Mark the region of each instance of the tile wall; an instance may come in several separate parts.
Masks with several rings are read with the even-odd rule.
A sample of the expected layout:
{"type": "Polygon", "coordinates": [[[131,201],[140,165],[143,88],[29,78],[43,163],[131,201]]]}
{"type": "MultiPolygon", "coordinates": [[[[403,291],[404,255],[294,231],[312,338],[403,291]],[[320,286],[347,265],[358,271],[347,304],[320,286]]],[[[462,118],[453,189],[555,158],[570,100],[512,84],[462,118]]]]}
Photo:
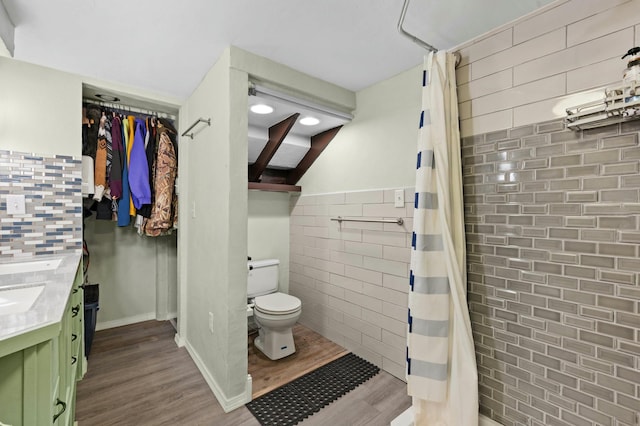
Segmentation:
{"type": "Polygon", "coordinates": [[[404,188],[406,204],[400,208],[394,207],[394,190],[378,190],[303,196],[293,199],[291,219],[290,293],[300,298],[303,306],[300,322],[398,377],[404,380],[406,339],[407,295],[413,208],[413,188],[404,188]],[[336,222],[329,219],[339,217],[371,219],[387,219],[404,218],[403,226],[392,223],[336,222]]]}
{"type": "Polygon", "coordinates": [[[54,254],[79,251],[82,245],[81,161],[70,156],[43,156],[38,154],[0,150],[0,258],[15,257],[30,257],[36,255],[54,254]],[[25,194],[26,215],[8,215],[6,211],[6,194],[25,194]]]}
{"type": "Polygon", "coordinates": [[[581,132],[566,131],[561,121],[546,122],[463,138],[462,149],[468,255],[469,302],[477,353],[482,413],[505,425],[610,426],[639,425],[640,404],[640,153],[638,121],[581,132]]]}
{"type": "Polygon", "coordinates": [[[569,0],[562,2],[554,2],[543,12],[517,21],[461,48],[462,61],[457,70],[458,96],[462,135],[467,136],[555,119],[563,116],[567,107],[602,98],[602,87],[620,83],[628,60],[621,60],[621,56],[632,47],[640,45],[640,3],[636,0],[569,0]]]}

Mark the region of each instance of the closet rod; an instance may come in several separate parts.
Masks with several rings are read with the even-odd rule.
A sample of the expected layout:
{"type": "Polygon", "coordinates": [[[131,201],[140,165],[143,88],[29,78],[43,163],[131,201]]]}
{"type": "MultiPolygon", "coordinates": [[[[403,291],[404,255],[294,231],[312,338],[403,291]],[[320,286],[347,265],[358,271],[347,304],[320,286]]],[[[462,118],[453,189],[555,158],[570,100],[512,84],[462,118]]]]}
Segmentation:
{"type": "Polygon", "coordinates": [[[359,222],[380,223],[394,223],[398,225],[403,225],[405,221],[401,218],[393,219],[375,219],[353,218],[343,218],[339,216],[336,218],[329,219],[333,221],[337,221],[340,223],[344,221],[347,222],[359,222]]]}
{"type": "Polygon", "coordinates": [[[107,108],[118,111],[138,113],[150,116],[155,116],[163,118],[167,118],[176,121],[176,116],[168,113],[149,110],[122,104],[118,104],[95,100],[88,98],[83,98],[83,103],[89,103],[107,108]]]}
{"type": "MultiPolygon", "coordinates": [[[[403,28],[403,24],[405,19],[410,0],[404,0],[404,2],[401,13],[398,23],[397,27],[400,34],[408,38],[415,43],[428,50],[431,52],[436,52],[439,50],[437,48],[427,43],[418,37],[408,32],[403,28]]],[[[461,61],[461,56],[459,52],[453,52],[456,58],[455,66],[457,67],[461,61]]]]}
{"type": "Polygon", "coordinates": [[[186,129],[184,133],[182,133],[181,137],[187,136],[191,138],[193,141],[193,137],[194,133],[188,134],[195,126],[202,122],[207,123],[208,126],[212,125],[211,124],[211,118],[207,119],[202,118],[198,118],[188,129],[186,129]]]}

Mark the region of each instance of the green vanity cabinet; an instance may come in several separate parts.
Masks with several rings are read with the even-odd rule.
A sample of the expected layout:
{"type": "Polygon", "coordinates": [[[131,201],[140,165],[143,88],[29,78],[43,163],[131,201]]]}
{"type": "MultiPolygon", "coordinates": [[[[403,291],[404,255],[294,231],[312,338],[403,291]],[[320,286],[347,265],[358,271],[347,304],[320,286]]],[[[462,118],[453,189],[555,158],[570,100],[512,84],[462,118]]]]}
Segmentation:
{"type": "Polygon", "coordinates": [[[76,274],[61,321],[56,322],[12,337],[0,343],[0,423],[13,426],[60,425],[73,425],[75,408],[76,382],[82,377],[85,367],[83,336],[83,306],[82,273],[80,268],[76,274]]]}

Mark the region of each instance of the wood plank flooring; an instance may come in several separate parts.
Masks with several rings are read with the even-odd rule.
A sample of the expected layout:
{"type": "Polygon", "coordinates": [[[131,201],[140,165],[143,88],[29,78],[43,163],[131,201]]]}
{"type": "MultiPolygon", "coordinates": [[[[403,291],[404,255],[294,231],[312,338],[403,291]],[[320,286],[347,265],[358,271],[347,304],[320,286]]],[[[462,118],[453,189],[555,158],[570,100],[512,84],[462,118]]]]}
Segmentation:
{"type": "MultiPolygon", "coordinates": [[[[174,340],[175,331],[169,322],[148,321],[128,326],[99,331],[95,334],[87,375],[78,384],[76,418],[80,426],[137,425],[186,425],[259,426],[258,422],[246,408],[242,407],[230,413],[224,412],[185,349],[176,347],[174,340]]],[[[300,424],[304,426],[313,425],[386,425],[412,403],[406,393],[406,384],[385,372],[381,373],[317,413],[300,424]]]]}
{"type": "Polygon", "coordinates": [[[253,345],[253,341],[257,336],[257,332],[250,336],[248,343],[248,372],[252,377],[253,384],[252,395],[254,399],[334,360],[348,353],[348,351],[310,329],[300,324],[296,324],[293,329],[294,341],[296,348],[296,352],[289,356],[273,362],[253,345]]]}

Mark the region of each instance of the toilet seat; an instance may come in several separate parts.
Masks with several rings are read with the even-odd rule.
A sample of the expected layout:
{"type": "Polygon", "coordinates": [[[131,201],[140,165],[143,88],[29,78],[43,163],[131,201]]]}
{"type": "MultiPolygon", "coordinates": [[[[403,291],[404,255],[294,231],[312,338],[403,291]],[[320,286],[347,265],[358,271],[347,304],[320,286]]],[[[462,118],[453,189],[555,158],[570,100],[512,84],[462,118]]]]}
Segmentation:
{"type": "Polygon", "coordinates": [[[301,309],[301,301],[297,297],[279,292],[256,297],[254,300],[255,305],[254,309],[262,313],[272,315],[284,315],[294,313],[301,309]]]}

